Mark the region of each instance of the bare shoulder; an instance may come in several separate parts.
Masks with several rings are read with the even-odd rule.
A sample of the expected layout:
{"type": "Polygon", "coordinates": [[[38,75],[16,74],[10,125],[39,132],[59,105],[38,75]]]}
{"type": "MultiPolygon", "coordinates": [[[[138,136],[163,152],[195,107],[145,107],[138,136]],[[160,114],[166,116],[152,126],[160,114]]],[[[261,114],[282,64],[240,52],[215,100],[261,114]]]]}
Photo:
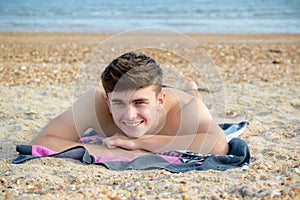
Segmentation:
{"type": "Polygon", "coordinates": [[[163,91],[164,92],[166,93],[166,105],[174,108],[179,106],[180,108],[180,110],[185,109],[190,107],[194,107],[195,105],[196,104],[201,107],[206,107],[202,100],[181,90],[173,88],[164,88],[163,91]]]}
{"type": "Polygon", "coordinates": [[[44,138],[49,136],[66,139],[67,140],[76,142],[87,129],[93,127],[97,124],[95,110],[95,89],[91,89],[86,92],[78,98],[74,104],[67,110],[61,113],[52,120],[42,129],[38,135],[32,142],[34,144],[42,144],[48,140],[44,138]]]}
{"type": "Polygon", "coordinates": [[[99,86],[100,87],[96,87],[94,90],[96,95],[100,97],[104,97],[105,93],[105,92],[104,88],[99,86]]]}
{"type": "Polygon", "coordinates": [[[105,103],[105,92],[103,88],[101,87],[96,87],[88,90],[78,98],[76,102],[75,102],[73,106],[82,106],[86,108],[87,107],[93,107],[93,108],[99,104],[101,104],[105,103]]]}
{"type": "Polygon", "coordinates": [[[178,127],[178,131],[181,132],[186,133],[203,131],[211,122],[212,118],[210,113],[208,109],[201,99],[178,89],[169,88],[163,91],[166,93],[166,106],[168,109],[169,115],[169,120],[174,123],[169,123],[170,126],[174,126],[174,124],[180,124],[180,127],[178,127]],[[180,119],[180,122],[177,120],[180,119]]]}

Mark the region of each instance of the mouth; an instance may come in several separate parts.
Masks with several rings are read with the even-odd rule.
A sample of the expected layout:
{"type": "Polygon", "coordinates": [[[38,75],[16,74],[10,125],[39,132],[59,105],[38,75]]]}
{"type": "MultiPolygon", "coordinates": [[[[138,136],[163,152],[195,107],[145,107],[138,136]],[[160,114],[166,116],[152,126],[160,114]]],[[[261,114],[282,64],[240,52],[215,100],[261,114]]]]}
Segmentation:
{"type": "Polygon", "coordinates": [[[144,120],[142,120],[138,122],[123,122],[124,125],[128,127],[136,127],[144,123],[144,120]]]}

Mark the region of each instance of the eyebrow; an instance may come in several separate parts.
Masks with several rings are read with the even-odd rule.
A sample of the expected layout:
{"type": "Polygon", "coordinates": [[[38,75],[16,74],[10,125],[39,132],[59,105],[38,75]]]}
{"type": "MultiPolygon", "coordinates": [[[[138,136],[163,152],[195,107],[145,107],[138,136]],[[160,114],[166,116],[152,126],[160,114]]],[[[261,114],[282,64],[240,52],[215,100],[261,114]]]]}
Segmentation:
{"type": "MultiPolygon", "coordinates": [[[[135,103],[133,102],[149,102],[149,99],[145,98],[137,98],[139,99],[135,99],[131,102],[135,103]]],[[[123,100],[119,99],[112,99],[111,101],[115,103],[123,103],[123,100]]]]}
{"type": "Polygon", "coordinates": [[[123,102],[123,100],[119,99],[113,99],[110,101],[117,103],[123,102]]]}
{"type": "Polygon", "coordinates": [[[146,98],[141,98],[133,100],[133,102],[148,102],[150,100],[146,98]]]}

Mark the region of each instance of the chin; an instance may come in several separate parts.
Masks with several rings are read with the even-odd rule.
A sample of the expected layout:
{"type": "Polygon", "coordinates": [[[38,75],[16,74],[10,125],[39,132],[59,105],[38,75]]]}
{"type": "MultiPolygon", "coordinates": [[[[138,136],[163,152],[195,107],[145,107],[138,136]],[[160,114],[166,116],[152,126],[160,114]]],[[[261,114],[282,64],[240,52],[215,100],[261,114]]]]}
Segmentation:
{"type": "Polygon", "coordinates": [[[124,132],[125,134],[126,135],[130,138],[135,139],[139,138],[145,135],[145,133],[143,132],[134,133],[129,131],[124,132]]]}

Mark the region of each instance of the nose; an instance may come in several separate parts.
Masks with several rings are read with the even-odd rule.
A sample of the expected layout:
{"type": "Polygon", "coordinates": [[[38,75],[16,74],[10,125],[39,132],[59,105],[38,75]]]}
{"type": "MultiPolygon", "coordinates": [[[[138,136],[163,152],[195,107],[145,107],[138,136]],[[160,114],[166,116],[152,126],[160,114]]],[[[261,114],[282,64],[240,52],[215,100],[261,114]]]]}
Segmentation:
{"type": "Polygon", "coordinates": [[[135,119],[137,116],[137,111],[135,107],[130,105],[127,107],[127,110],[126,114],[128,119],[131,120],[135,119]]]}

